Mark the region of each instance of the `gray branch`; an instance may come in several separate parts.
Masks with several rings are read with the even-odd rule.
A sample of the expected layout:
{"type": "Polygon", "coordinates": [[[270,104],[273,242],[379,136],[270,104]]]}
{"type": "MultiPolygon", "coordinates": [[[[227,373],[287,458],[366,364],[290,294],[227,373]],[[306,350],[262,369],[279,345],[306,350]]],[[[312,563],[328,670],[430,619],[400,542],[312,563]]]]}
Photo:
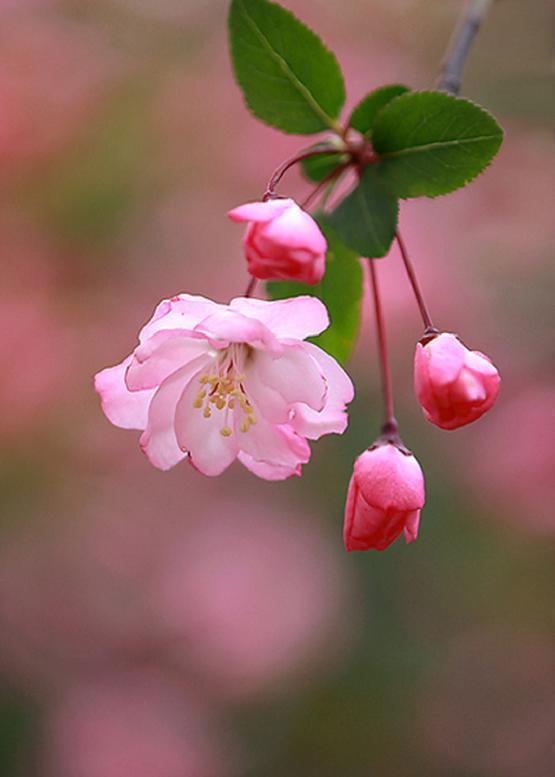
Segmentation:
{"type": "Polygon", "coordinates": [[[437,85],[437,89],[456,96],[460,92],[462,75],[466,60],[475,37],[491,5],[494,0],[467,0],[467,5],[449,43],[444,59],[441,72],[437,85]]]}

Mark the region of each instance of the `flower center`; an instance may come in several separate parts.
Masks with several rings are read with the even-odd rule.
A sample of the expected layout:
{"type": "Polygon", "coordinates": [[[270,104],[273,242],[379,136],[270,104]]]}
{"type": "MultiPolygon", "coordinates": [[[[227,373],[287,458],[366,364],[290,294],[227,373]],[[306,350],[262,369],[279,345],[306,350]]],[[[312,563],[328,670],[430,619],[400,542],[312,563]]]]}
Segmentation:
{"type": "Polygon", "coordinates": [[[220,434],[225,437],[231,436],[230,413],[239,413],[241,420],[239,426],[241,432],[246,433],[256,422],[254,411],[248,397],[243,383],[245,376],[238,367],[238,363],[242,365],[249,354],[245,352],[245,347],[240,345],[233,345],[219,356],[210,372],[203,373],[199,378],[200,389],[193,402],[193,407],[201,411],[205,419],[211,418],[213,412],[223,414],[223,424],[220,430],[220,434]]]}

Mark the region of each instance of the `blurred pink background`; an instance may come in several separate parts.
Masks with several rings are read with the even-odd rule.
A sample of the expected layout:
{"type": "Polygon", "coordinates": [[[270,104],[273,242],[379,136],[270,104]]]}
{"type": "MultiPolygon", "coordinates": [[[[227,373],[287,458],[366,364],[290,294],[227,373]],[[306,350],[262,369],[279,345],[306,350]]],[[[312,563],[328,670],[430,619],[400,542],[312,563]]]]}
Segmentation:
{"type": "MultiPolygon", "coordinates": [[[[0,78],[0,303],[3,423],[0,428],[0,772],[8,777],[338,777],[549,777],[555,733],[555,629],[553,606],[555,517],[552,262],[555,165],[550,94],[552,4],[547,0],[497,2],[469,60],[463,92],[494,112],[507,131],[499,158],[477,182],[450,197],[403,203],[401,226],[437,323],[491,356],[503,375],[502,397],[486,419],[450,435],[426,424],[412,394],[413,345],[420,334],[418,317],[395,249],[381,264],[398,408],[404,436],[425,470],[428,499],[416,545],[347,556],[340,541],[343,501],[353,459],[375,436],[380,414],[373,320],[369,315],[348,369],[358,388],[347,433],[318,442],[301,480],[262,483],[236,465],[216,481],[204,478],[184,463],[167,474],[153,470],[139,450],[136,433],[117,430],[104,419],[92,387],[92,374],[126,355],[159,299],[184,291],[226,301],[247,286],[238,228],[225,219],[227,209],[261,195],[271,171],[304,140],[283,136],[251,119],[231,76],[226,43],[227,3],[222,0],[0,0],[0,78]]],[[[434,82],[442,54],[462,3],[457,0],[287,0],[287,6],[315,28],[338,55],[346,77],[349,109],[371,88],[393,81],[424,89],[434,82]]],[[[309,190],[293,172],[280,192],[298,197],[309,190]]]]}

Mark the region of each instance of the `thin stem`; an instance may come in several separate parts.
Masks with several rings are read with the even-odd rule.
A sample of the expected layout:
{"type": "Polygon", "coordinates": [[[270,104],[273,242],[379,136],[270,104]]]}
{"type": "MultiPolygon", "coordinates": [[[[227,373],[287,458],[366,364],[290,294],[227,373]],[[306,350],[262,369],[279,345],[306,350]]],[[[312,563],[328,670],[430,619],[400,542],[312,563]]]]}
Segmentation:
{"type": "Polygon", "coordinates": [[[273,173],[268,183],[263,199],[266,201],[275,197],[275,190],[283,176],[291,167],[305,159],[324,154],[337,154],[344,153],[344,149],[338,149],[331,147],[325,147],[327,148],[313,149],[297,153],[281,164],[273,173]]]}
{"type": "Polygon", "coordinates": [[[483,22],[493,0],[467,0],[466,6],[451,38],[444,58],[441,72],[437,85],[437,89],[456,96],[460,92],[462,73],[470,50],[475,37],[483,22]]]}
{"type": "Polygon", "coordinates": [[[394,408],[391,375],[389,364],[384,320],[375,265],[376,260],[368,259],[372,289],[377,333],[377,338],[381,372],[384,407],[385,418],[382,430],[384,434],[396,434],[397,430],[397,423],[394,414],[394,408]]]}
{"type": "Polygon", "coordinates": [[[408,277],[412,287],[420,312],[425,329],[426,334],[434,333],[438,331],[435,327],[433,323],[416,276],[414,268],[410,259],[404,242],[399,231],[397,231],[396,238],[408,277]]]}
{"type": "Polygon", "coordinates": [[[253,275],[250,279],[243,297],[247,297],[247,298],[252,296],[257,283],[257,279],[253,275]]]}
{"type": "Polygon", "coordinates": [[[348,162],[337,167],[325,176],[318,184],[315,188],[305,199],[300,205],[301,208],[306,209],[311,204],[315,197],[317,197],[328,184],[335,184],[340,175],[342,174],[349,165],[348,162]]]}

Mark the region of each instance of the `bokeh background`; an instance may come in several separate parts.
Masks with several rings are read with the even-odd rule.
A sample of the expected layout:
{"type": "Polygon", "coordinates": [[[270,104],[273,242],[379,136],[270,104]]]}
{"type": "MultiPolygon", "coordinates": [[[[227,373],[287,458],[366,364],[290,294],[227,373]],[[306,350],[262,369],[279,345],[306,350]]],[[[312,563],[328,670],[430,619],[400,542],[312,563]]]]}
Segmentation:
{"type": "MultiPolygon", "coordinates": [[[[133,347],[139,327],[160,299],[184,290],[226,301],[246,288],[238,227],[225,221],[225,210],[260,195],[273,168],[302,143],[256,123],[246,111],[231,76],[227,53],[225,0],[0,0],[0,402],[0,775],[7,777],[546,777],[552,774],[555,733],[554,501],[553,268],[555,153],[553,138],[551,0],[498,0],[468,63],[463,93],[492,109],[507,130],[506,142],[495,164],[472,186],[447,198],[406,203],[400,221],[437,323],[493,357],[504,377],[502,396],[490,415],[468,429],[446,434],[425,423],[411,392],[411,361],[420,322],[395,250],[381,264],[401,430],[425,469],[428,497],[416,545],[395,544],[386,553],[345,554],[341,540],[343,501],[353,458],[374,439],[380,420],[379,384],[371,316],[348,367],[358,387],[347,433],[318,442],[302,478],[277,484],[259,481],[236,464],[218,480],[205,479],[185,464],[166,474],[152,469],[137,447],[137,434],[116,429],[104,419],[92,387],[93,372],[119,361],[133,347]]],[[[349,108],[375,85],[400,81],[419,89],[434,83],[444,47],[462,4],[457,0],[289,0],[286,5],[315,27],[339,56],[348,82],[349,108]]],[[[293,173],[281,191],[301,196],[308,187],[293,173]]]]}

